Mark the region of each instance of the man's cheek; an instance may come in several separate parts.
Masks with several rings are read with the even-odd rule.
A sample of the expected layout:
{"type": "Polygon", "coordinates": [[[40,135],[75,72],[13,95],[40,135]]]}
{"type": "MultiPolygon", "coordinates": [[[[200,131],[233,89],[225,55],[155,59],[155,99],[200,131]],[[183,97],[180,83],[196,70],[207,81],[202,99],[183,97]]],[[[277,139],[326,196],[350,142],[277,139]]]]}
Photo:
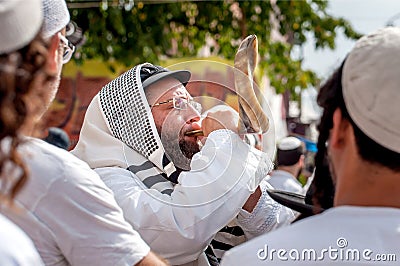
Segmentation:
{"type": "Polygon", "coordinates": [[[168,116],[167,119],[165,119],[164,123],[163,128],[167,128],[170,131],[175,132],[178,134],[182,129],[185,124],[185,122],[182,116],[168,116]]]}

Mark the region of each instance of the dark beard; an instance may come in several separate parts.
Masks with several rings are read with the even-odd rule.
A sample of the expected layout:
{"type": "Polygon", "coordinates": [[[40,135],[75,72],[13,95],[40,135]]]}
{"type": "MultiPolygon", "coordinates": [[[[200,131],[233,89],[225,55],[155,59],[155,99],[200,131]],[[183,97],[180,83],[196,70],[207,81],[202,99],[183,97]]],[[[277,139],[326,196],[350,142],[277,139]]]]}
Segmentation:
{"type": "Polygon", "coordinates": [[[185,142],[184,140],[180,140],[179,142],[179,146],[181,150],[183,155],[190,160],[191,160],[195,153],[197,153],[200,151],[199,146],[197,143],[191,142],[185,142]]]}
{"type": "Polygon", "coordinates": [[[200,151],[199,145],[195,142],[186,142],[183,137],[179,136],[179,140],[176,136],[164,134],[161,139],[163,144],[166,155],[170,161],[172,161],[176,168],[185,171],[190,171],[190,166],[191,160],[194,154],[200,151]]]}

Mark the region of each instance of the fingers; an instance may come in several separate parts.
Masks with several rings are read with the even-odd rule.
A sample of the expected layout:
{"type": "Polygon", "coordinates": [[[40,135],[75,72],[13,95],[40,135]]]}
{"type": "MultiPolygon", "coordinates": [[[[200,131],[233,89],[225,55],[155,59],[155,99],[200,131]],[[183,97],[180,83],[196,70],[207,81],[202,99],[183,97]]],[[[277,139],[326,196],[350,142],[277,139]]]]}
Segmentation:
{"type": "Polygon", "coordinates": [[[229,110],[218,110],[220,111],[216,111],[208,112],[206,117],[202,120],[202,128],[204,136],[207,136],[212,132],[216,130],[223,129],[227,129],[231,130],[236,133],[238,132],[239,116],[236,112],[229,110]]]}

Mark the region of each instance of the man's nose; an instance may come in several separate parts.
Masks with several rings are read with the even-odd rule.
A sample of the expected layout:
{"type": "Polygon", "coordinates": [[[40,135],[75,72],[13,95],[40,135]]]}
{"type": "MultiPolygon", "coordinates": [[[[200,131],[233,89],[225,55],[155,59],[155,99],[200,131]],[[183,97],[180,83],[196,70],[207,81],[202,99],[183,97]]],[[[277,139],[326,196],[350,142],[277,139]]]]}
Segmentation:
{"type": "Polygon", "coordinates": [[[193,106],[189,105],[187,110],[188,114],[188,116],[186,120],[188,124],[194,123],[200,121],[200,114],[193,106]]]}

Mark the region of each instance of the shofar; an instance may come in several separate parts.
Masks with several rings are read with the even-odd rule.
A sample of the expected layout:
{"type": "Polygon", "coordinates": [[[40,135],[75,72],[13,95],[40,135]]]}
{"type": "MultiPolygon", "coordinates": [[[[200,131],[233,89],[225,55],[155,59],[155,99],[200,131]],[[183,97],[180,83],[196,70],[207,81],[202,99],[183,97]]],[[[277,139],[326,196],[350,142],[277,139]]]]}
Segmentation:
{"type": "Polygon", "coordinates": [[[257,64],[258,56],[258,44],[256,35],[248,35],[241,43],[235,56],[234,63],[235,70],[234,71],[235,87],[239,102],[239,115],[243,123],[239,123],[239,133],[265,133],[269,127],[269,120],[267,116],[264,112],[255,94],[253,84],[253,76],[255,68],[257,64]]]}

